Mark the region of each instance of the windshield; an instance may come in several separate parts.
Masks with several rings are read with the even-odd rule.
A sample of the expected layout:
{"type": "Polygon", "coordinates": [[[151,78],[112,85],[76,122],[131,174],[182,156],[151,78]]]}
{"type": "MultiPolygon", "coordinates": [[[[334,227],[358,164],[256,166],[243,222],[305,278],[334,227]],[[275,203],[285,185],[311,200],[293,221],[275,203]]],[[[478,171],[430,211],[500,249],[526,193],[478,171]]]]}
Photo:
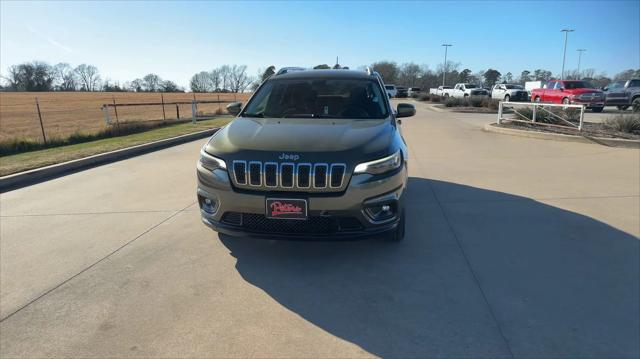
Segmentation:
{"type": "Polygon", "coordinates": [[[506,87],[506,89],[523,89],[523,87],[519,85],[505,85],[506,87]]]}
{"type": "Polygon", "coordinates": [[[570,82],[566,82],[565,85],[565,89],[572,89],[589,88],[593,88],[593,86],[589,83],[585,81],[574,81],[570,82]]]}
{"type": "Polygon", "coordinates": [[[388,110],[385,102],[386,98],[376,80],[360,79],[283,79],[269,81],[260,88],[247,106],[242,116],[249,117],[259,117],[282,118],[292,117],[301,118],[337,118],[360,119],[380,119],[388,117],[388,110]]]}

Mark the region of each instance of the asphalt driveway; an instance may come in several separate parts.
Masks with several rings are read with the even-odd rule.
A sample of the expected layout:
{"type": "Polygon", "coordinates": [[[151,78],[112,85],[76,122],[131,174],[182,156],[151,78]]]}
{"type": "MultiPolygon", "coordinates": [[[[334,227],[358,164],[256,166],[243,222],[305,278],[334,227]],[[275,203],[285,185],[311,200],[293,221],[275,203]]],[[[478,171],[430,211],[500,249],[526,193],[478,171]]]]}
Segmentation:
{"type": "Polygon", "coordinates": [[[419,103],[417,116],[403,120],[404,133],[411,150],[407,237],[401,244],[377,240],[313,243],[234,239],[216,234],[201,224],[195,198],[195,164],[202,141],[193,142],[2,194],[0,200],[0,357],[400,357],[523,357],[638,358],[640,334],[640,151],[589,144],[546,141],[482,132],[481,127],[496,116],[439,112],[419,103]]]}

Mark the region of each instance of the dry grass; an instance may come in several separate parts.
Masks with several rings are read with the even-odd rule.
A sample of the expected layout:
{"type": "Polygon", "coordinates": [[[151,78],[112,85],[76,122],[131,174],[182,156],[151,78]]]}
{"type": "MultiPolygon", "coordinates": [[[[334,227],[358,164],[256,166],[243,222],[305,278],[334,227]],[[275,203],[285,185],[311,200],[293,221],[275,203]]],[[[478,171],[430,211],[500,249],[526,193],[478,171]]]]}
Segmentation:
{"type": "MultiPolygon", "coordinates": [[[[18,138],[42,141],[42,136],[34,99],[38,97],[44,125],[47,138],[54,138],[63,139],[77,133],[92,134],[105,130],[107,126],[104,122],[101,106],[106,103],[112,103],[114,98],[119,103],[131,103],[160,102],[161,97],[160,93],[125,93],[117,92],[113,93],[105,92],[86,93],[80,92],[0,92],[0,143],[18,138]]],[[[163,120],[162,106],[136,106],[118,108],[118,116],[120,122],[154,121],[163,120]]],[[[235,100],[246,102],[250,95],[242,93],[238,94],[222,93],[223,94],[204,93],[195,95],[197,100],[217,100],[219,95],[220,100],[231,102],[235,100]]],[[[190,93],[164,93],[164,102],[183,101],[192,101],[194,94],[190,93]]],[[[220,113],[224,108],[225,104],[199,104],[198,109],[199,113],[208,114],[220,113]]],[[[167,120],[176,118],[176,105],[165,105],[165,111],[167,120]]],[[[181,118],[191,118],[191,105],[180,105],[179,109],[181,118]]],[[[115,112],[110,108],[111,119],[115,122],[115,112]]]]}

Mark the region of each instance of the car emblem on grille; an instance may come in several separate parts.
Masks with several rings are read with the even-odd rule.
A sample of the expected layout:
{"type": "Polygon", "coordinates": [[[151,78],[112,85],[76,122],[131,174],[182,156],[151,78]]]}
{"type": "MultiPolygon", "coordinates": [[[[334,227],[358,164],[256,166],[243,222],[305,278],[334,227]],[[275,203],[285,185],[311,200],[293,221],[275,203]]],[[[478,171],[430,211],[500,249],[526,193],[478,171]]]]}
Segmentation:
{"type": "Polygon", "coordinates": [[[296,161],[301,158],[300,157],[298,154],[290,154],[282,153],[278,158],[281,160],[291,160],[296,161]]]}

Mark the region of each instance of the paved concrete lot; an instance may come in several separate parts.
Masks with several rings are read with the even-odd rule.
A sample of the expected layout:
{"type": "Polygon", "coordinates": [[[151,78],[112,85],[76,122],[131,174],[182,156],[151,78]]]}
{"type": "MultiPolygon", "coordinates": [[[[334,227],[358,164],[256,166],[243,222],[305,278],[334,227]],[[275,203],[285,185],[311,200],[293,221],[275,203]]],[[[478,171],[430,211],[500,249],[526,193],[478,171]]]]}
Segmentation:
{"type": "Polygon", "coordinates": [[[438,112],[418,103],[418,116],[403,120],[404,133],[411,149],[407,239],[399,244],[377,240],[317,243],[243,240],[218,235],[201,224],[195,200],[195,164],[202,141],[186,144],[0,195],[0,357],[444,357],[524,357],[635,358],[640,356],[640,284],[640,151],[576,143],[546,141],[482,132],[481,127],[496,116],[438,112]]]}

